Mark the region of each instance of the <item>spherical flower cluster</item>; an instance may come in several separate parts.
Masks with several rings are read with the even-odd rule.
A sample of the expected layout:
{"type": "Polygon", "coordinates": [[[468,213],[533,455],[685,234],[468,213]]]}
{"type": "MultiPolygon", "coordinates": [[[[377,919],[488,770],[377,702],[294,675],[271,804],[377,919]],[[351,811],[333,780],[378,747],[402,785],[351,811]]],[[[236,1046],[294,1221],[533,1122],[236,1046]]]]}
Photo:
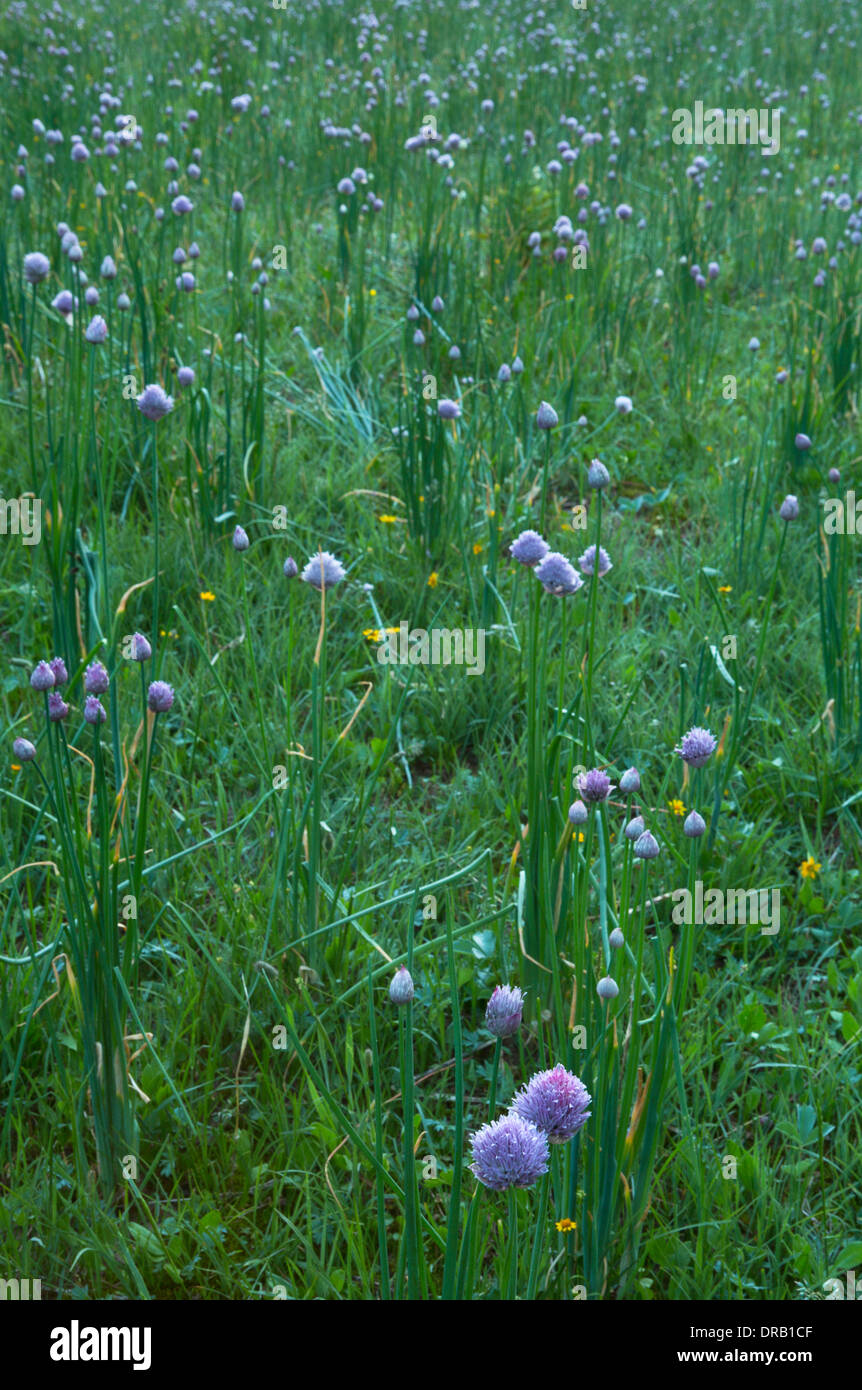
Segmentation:
{"type": "Polygon", "coordinates": [[[485,1023],[487,1028],[495,1037],[504,1038],[517,1032],[521,1024],[524,998],[521,988],[497,985],[494,990],[486,1006],[485,1023]]]}
{"type": "Polygon", "coordinates": [[[23,264],[24,270],[24,276],[28,283],[35,285],[44,280],[50,272],[50,263],[47,257],[39,251],[25,255],[23,264]]]}
{"type": "Polygon", "coordinates": [[[551,1143],[563,1143],[572,1138],[589,1118],[591,1098],[582,1082],[560,1063],[552,1069],[538,1073],[515,1096],[510,1110],[546,1134],[551,1143]]]}
{"type": "Polygon", "coordinates": [[[566,557],[556,552],[548,552],[535,569],[536,576],[547,592],[556,596],[566,596],[575,594],[583,585],[583,581],[566,557]]]}
{"type": "Polygon", "coordinates": [[[597,572],[599,577],[608,573],[613,566],[607,551],[599,545],[598,552],[598,566],[596,566],[596,548],[594,544],[589,546],[579,558],[578,563],[582,573],[592,577],[597,572]]]}
{"type": "Polygon", "coordinates": [[[160,385],[156,384],[145,385],[144,391],[137,397],[137,406],[141,413],[148,419],[152,421],[159,421],[173,409],[174,403],[172,398],[168,396],[160,385]]]}
{"type": "Polygon", "coordinates": [[[577,783],[578,789],[584,801],[589,804],[595,804],[607,800],[614,787],[606,773],[600,769],[593,769],[578,776],[577,783]]]}
{"type": "Polygon", "coordinates": [[[675,749],[691,767],[698,768],[705,765],[716,749],[717,741],[709,730],[695,725],[684,736],[679,747],[675,749]]]}
{"type": "Polygon", "coordinates": [[[546,541],[535,530],[527,529],[522,532],[511,545],[510,549],[511,557],[523,565],[533,567],[537,566],[549,552],[549,547],[546,541]]]}
{"type": "Polygon", "coordinates": [[[300,577],[302,581],[307,583],[318,590],[329,589],[335,586],[345,578],[346,572],[344,568],[336,558],[328,552],[323,551],[310,558],[303,570],[300,577]]]}
{"type": "Polygon", "coordinates": [[[149,710],[157,714],[165,713],[170,710],[174,701],[174,690],[166,683],[157,679],[149,685],[147,696],[147,702],[149,710]]]}
{"type": "Polygon", "coordinates": [[[93,661],[86,668],[84,680],[84,687],[86,694],[97,695],[105,693],[109,688],[109,676],[106,668],[101,662],[93,661]]]}
{"type": "Polygon", "coordinates": [[[548,1171],[549,1159],[548,1137],[533,1125],[513,1112],[493,1122],[484,1125],[471,1136],[472,1156],[471,1170],[483,1185],[495,1191],[502,1191],[512,1188],[529,1188],[548,1171]]]}
{"type": "Polygon", "coordinates": [[[789,494],[784,499],[779,510],[779,515],[782,520],[788,521],[797,519],[799,515],[799,504],[796,495],[789,494]]]}

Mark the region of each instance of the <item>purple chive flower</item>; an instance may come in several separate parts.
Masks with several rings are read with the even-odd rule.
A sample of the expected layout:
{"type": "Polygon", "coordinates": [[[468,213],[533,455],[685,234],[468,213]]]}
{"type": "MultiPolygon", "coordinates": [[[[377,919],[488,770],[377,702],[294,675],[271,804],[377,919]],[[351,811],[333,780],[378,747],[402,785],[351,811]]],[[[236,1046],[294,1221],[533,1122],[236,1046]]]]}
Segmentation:
{"type": "Polygon", "coordinates": [[[86,722],[94,725],[104,723],[106,719],[106,712],[99,699],[92,695],[88,695],[85,700],[84,709],[84,718],[86,722]]]}
{"type": "Polygon", "coordinates": [[[323,551],[310,558],[300,576],[302,580],[319,590],[332,588],[345,578],[346,572],[344,568],[336,558],[328,552],[323,551]]]}
{"type": "Polygon", "coordinates": [[[675,749],[691,767],[698,768],[705,765],[714,752],[718,742],[709,730],[699,726],[693,726],[684,736],[679,747],[675,749]]]}
{"type": "Polygon", "coordinates": [[[435,295],[432,301],[431,308],[434,313],[442,313],[445,308],[445,302],[439,295],[435,295]]]}
{"type": "Polygon", "coordinates": [[[179,385],[183,387],[191,386],[194,382],[195,378],[195,372],[190,366],[181,366],[177,372],[177,380],[179,385]]]}
{"type": "Polygon", "coordinates": [[[116,279],[117,273],[117,268],[112,256],[106,255],[101,263],[100,272],[101,278],[108,280],[116,279]]]}
{"type": "Polygon", "coordinates": [[[98,661],[92,661],[85,670],[84,687],[87,694],[97,695],[105,693],[109,688],[109,675],[104,665],[98,661]]]}
{"type": "Polygon", "coordinates": [[[544,430],[550,430],[557,426],[559,422],[557,413],[549,403],[542,400],[536,414],[535,421],[538,428],[544,430]]]}
{"type": "Polygon", "coordinates": [[[156,384],[145,385],[144,391],[137,397],[137,406],[141,413],[148,419],[152,421],[159,421],[173,409],[174,405],[172,397],[168,396],[160,385],[156,384]]]}
{"type": "Polygon", "coordinates": [[[549,552],[549,547],[546,541],[535,530],[527,529],[520,534],[512,544],[510,548],[510,555],[517,561],[523,565],[533,567],[537,566],[549,552]]]}
{"type": "Polygon", "coordinates": [[[239,525],[237,525],[233,534],[232,543],[234,549],[241,552],[249,549],[249,538],[245,530],[239,525]]]}
{"type": "Polygon", "coordinates": [[[583,585],[583,581],[566,557],[558,553],[549,552],[536,567],[535,572],[537,578],[547,592],[556,596],[566,596],[575,594],[583,585]]]}
{"type": "MultiPolygon", "coordinates": [[[[419,346],[424,345],[426,339],[422,330],[418,328],[413,335],[412,341],[414,345],[419,346]]],[[[454,418],[453,416],[448,418],[454,418]]]]}
{"type": "Polygon", "coordinates": [[[645,830],[645,822],[642,816],[638,815],[630,820],[625,827],[624,832],[627,839],[637,841],[645,830]]]}
{"type": "Polygon", "coordinates": [[[759,350],[760,346],[760,341],[754,336],[749,340],[748,347],[751,352],[755,352],[759,350]]]}
{"type": "Polygon", "coordinates": [[[503,363],[500,367],[497,374],[497,381],[503,384],[507,383],[511,378],[511,368],[507,363],[503,363]]]}
{"type": "Polygon", "coordinates": [[[69,712],[69,706],[64,700],[59,692],[53,691],[48,696],[48,709],[49,719],[53,722],[59,722],[66,718],[69,712]]]}
{"type": "Polygon", "coordinates": [[[523,373],[525,369],[524,364],[520,356],[516,356],[513,360],[511,367],[512,373],[515,375],[519,375],[523,373]]]}
{"type": "Polygon", "coordinates": [[[71,292],[67,290],[62,290],[57,294],[52,302],[52,307],[59,312],[63,314],[68,314],[72,313],[75,303],[74,298],[71,292]]]}
{"type": "Polygon", "coordinates": [[[617,997],[619,993],[619,987],[611,976],[606,976],[599,980],[596,987],[598,996],[603,1000],[608,1001],[617,997]]]}
{"type": "Polygon", "coordinates": [[[152,650],[151,645],[147,638],[140,632],[136,632],[131,639],[131,659],[136,662],[141,663],[149,659],[152,654],[152,650]]]}
{"type": "MultiPolygon", "coordinates": [[[[578,562],[581,572],[591,577],[596,571],[596,546],[591,544],[579,558],[578,562]]],[[[609,556],[606,550],[600,546],[598,550],[598,577],[604,576],[613,567],[609,556]]]]}
{"type": "Polygon", "coordinates": [[[238,191],[234,191],[231,200],[231,207],[233,211],[240,212],[244,210],[244,198],[242,193],[238,191]]]}
{"type": "Polygon", "coordinates": [[[608,469],[598,458],[591,460],[588,471],[588,484],[592,489],[601,490],[610,484],[610,475],[608,469]]]}
{"type": "Polygon", "coordinates": [[[776,374],[776,382],[780,383],[782,384],[788,380],[789,376],[789,372],[785,369],[780,369],[776,374]]]}
{"type": "Polygon", "coordinates": [[[95,345],[104,343],[108,335],[108,327],[104,318],[100,315],[95,315],[90,322],[85,330],[85,337],[88,342],[95,345]]]}
{"type": "Polygon", "coordinates": [[[832,466],[828,471],[827,477],[830,484],[838,484],[840,481],[840,470],[832,466]]]}
{"type": "Polygon", "coordinates": [[[49,664],[54,677],[54,686],[59,687],[65,684],[68,680],[68,672],[63,658],[56,657],[51,660],[49,664]]]}
{"type": "Polygon", "coordinates": [[[12,200],[18,202],[22,201],[25,196],[25,190],[21,185],[17,184],[12,186],[11,193],[12,200]]]}
{"type": "Polygon", "coordinates": [[[608,938],[610,947],[614,950],[621,949],[625,944],[625,940],[623,932],[619,927],[615,927],[611,932],[608,938]]]}
{"type": "Polygon", "coordinates": [[[491,1034],[498,1038],[504,1038],[517,1032],[521,1024],[523,1008],[523,993],[519,987],[502,986],[498,985],[494,989],[486,1007],[485,1026],[491,1034]]]}
{"type": "Polygon", "coordinates": [[[36,252],[25,255],[23,264],[24,276],[28,283],[35,285],[44,280],[50,272],[50,262],[44,254],[36,252]]]}
{"type": "Polygon", "coordinates": [[[586,803],[591,804],[596,804],[607,800],[611,793],[615,789],[607,775],[603,770],[596,768],[579,775],[577,779],[578,790],[586,803]]]}
{"type": "Polygon", "coordinates": [[[33,760],[36,756],[36,749],[32,742],[23,738],[16,738],[13,743],[13,755],[22,762],[27,762],[33,760]]]}
{"type": "Polygon", "coordinates": [[[633,403],[630,397],[624,395],[620,395],[615,398],[614,406],[617,412],[623,415],[631,413],[633,409],[633,403]]]}
{"type": "Polygon", "coordinates": [[[568,821],[575,826],[585,823],[588,818],[588,809],[582,800],[578,799],[570,805],[567,815],[568,821]]]}
{"type": "Polygon", "coordinates": [[[546,1134],[551,1143],[566,1143],[580,1130],[590,1115],[589,1107],[591,1098],[582,1082],[559,1063],[554,1069],[539,1072],[515,1096],[510,1110],[546,1134]]]}
{"type": "Polygon", "coordinates": [[[286,578],[291,579],[295,577],[299,573],[297,564],[293,557],[288,557],[285,561],[283,567],[283,573],[286,578]]]}
{"type": "Polygon", "coordinates": [[[438,414],[441,419],[446,420],[454,420],[459,418],[461,414],[461,409],[458,403],[448,398],[441,398],[438,402],[438,414]]]}
{"type": "Polygon", "coordinates": [[[623,772],[620,778],[619,788],[621,792],[628,794],[635,793],[640,790],[641,784],[640,776],[636,768],[632,767],[623,772]]]}
{"type": "Polygon", "coordinates": [[[37,691],[44,691],[53,688],[56,682],[54,672],[51,666],[45,661],[40,661],[35,668],[31,675],[30,680],[31,687],[37,691]]]}
{"type": "Polygon", "coordinates": [[[633,853],[636,858],[650,860],[658,857],[660,853],[660,847],[657,841],[650,831],[646,830],[639,837],[635,843],[633,853]]]}
{"type": "Polygon", "coordinates": [[[414,986],[412,978],[405,965],[400,965],[389,986],[389,996],[391,1001],[398,1006],[402,1006],[410,1002],[414,996],[414,986]]]}
{"type": "Polygon", "coordinates": [[[547,1136],[519,1115],[511,1113],[493,1122],[484,1125],[471,1136],[472,1162],[469,1166],[478,1181],[493,1191],[504,1191],[510,1188],[529,1188],[548,1171],[549,1149],[547,1136]]]}
{"type": "Polygon", "coordinates": [[[171,206],[174,214],[178,216],[187,214],[193,211],[193,204],[189,198],[184,195],[178,195],[172,202],[171,206]]]}
{"type": "Polygon", "coordinates": [[[337,183],[337,190],[340,195],[345,196],[349,196],[356,193],[356,187],[352,179],[348,177],[344,177],[337,183]]]}
{"type": "Polygon", "coordinates": [[[158,680],[151,683],[148,688],[147,699],[148,708],[156,714],[165,713],[169,711],[174,701],[174,691],[167,683],[158,680]]]}
{"type": "Polygon", "coordinates": [[[804,433],[800,432],[796,434],[794,442],[797,449],[801,451],[808,450],[811,446],[812,442],[809,436],[804,433]]]}
{"type": "Polygon", "coordinates": [[[797,519],[799,515],[799,505],[796,495],[789,494],[784,499],[779,510],[779,515],[782,520],[788,521],[797,519]]]}
{"type": "Polygon", "coordinates": [[[617,218],[622,221],[626,221],[630,220],[633,214],[632,208],[627,203],[622,203],[616,208],[615,213],[617,218]]]}
{"type": "Polygon", "coordinates": [[[692,810],[686,818],[684,822],[683,829],[686,836],[692,838],[697,838],[701,836],[705,833],[706,827],[705,821],[696,810],[692,810]]]}

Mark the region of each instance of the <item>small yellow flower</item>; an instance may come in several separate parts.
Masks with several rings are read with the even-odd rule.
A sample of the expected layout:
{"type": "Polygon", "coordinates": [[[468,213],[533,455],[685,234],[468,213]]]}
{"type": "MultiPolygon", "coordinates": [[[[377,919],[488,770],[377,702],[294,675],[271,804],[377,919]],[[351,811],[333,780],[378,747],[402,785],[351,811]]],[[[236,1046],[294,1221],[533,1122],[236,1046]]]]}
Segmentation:
{"type": "Polygon", "coordinates": [[[814,879],[817,875],[822,867],[820,862],[815,861],[813,856],[809,856],[799,867],[799,871],[802,877],[808,879],[814,879]]]}
{"type": "Polygon", "coordinates": [[[382,515],[378,517],[378,521],[384,524],[393,524],[397,523],[398,519],[395,515],[382,515]]]}
{"type": "Polygon", "coordinates": [[[211,602],[215,601],[215,596],[213,592],[207,591],[202,591],[199,596],[201,600],[207,602],[211,602]]]}
{"type": "Polygon", "coordinates": [[[719,593],[725,594],[732,592],[732,586],[724,585],[719,587],[719,593]]]}
{"type": "Polygon", "coordinates": [[[21,765],[17,764],[13,762],[11,765],[11,769],[13,772],[17,772],[21,770],[21,765]]]}
{"type": "Polygon", "coordinates": [[[428,587],[435,588],[437,587],[439,579],[438,572],[434,571],[436,572],[432,572],[427,581],[428,587]]]}
{"type": "Polygon", "coordinates": [[[379,629],[364,629],[362,635],[368,640],[372,642],[380,642],[382,634],[379,629]]]}
{"type": "Polygon", "coordinates": [[[673,799],[668,803],[669,810],[674,814],[678,816],[683,816],[685,813],[685,807],[683,802],[679,798],[673,799]]]}
{"type": "Polygon", "coordinates": [[[585,838],[584,833],[581,831],[574,830],[572,833],[572,838],[575,839],[576,838],[578,843],[583,843],[585,838]]]}
{"type": "Polygon", "coordinates": [[[556,1228],[558,1232],[569,1233],[575,1231],[577,1228],[575,1222],[566,1216],[556,1223],[556,1228]]]}
{"type": "Polygon", "coordinates": [[[376,289],[372,288],[369,292],[369,296],[372,297],[376,297],[377,292],[376,289]]]}
{"type": "Polygon", "coordinates": [[[483,549],[483,547],[481,543],[478,542],[473,544],[473,554],[477,555],[481,553],[483,549]]]}

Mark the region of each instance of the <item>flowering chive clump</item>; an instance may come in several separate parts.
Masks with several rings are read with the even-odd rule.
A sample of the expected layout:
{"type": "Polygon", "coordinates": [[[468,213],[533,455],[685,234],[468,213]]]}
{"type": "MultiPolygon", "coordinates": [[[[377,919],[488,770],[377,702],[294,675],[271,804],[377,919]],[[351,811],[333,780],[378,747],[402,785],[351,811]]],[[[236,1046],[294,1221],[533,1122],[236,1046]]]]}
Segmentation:
{"type": "Polygon", "coordinates": [[[590,1115],[591,1097],[578,1077],[568,1071],[561,1063],[551,1069],[538,1073],[517,1093],[512,1103],[511,1111],[530,1122],[547,1135],[551,1143],[563,1143],[572,1138],[583,1126],[590,1115]]]}
{"type": "Polygon", "coordinates": [[[471,1136],[472,1157],[471,1170],[483,1185],[495,1191],[504,1191],[511,1188],[529,1188],[548,1171],[549,1157],[549,1138],[533,1124],[516,1114],[511,1113],[495,1121],[484,1125],[471,1136]]]}

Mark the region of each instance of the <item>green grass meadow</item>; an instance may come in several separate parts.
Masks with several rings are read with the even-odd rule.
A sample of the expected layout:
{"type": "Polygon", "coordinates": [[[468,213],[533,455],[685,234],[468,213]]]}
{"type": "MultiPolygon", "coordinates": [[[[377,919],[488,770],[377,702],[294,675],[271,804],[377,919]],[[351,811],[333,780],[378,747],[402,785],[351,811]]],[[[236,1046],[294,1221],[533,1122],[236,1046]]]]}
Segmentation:
{"type": "Polygon", "coordinates": [[[427,0],[91,6],[74,0],[50,13],[28,2],[0,8],[0,699],[0,1277],[42,1281],[43,1299],[811,1301],[862,1264],[862,822],[862,506],[856,535],[862,323],[862,11],[858,3],[675,4],[427,0]],[[505,1111],[531,1075],[562,1063],[591,1093],[591,1116],[532,1186],[494,1191],[471,1171],[471,1135],[505,1111]],[[779,145],[674,142],[674,112],[700,104],[780,115],[779,145]],[[681,925],[674,907],[699,882],[705,895],[779,893],[776,930],[717,911],[681,925]],[[571,595],[551,593],[508,549],[529,528],[572,563],[584,583],[571,595]],[[403,626],[482,636],[482,662],[399,660],[403,626]],[[488,998],[501,983],[526,991],[521,1028],[499,1040],[485,1027],[488,998]],[[30,674],[55,656],[65,662],[67,715],[53,720],[30,674]],[[578,775],[604,768],[615,788],[573,827],[578,775]],[[700,768],[674,751],[692,726],[710,729],[717,746],[700,768]],[[88,664],[104,664],[103,724],[85,719],[88,664]],[[659,852],[643,858],[623,831],[639,813],[659,852]],[[154,422],[135,403],[154,384],[174,405],[154,422]],[[613,566],[598,578],[577,565],[589,545],[605,548],[613,566]],[[320,551],[336,557],[346,576],[319,588],[320,551]],[[388,988],[403,963],[416,992],[400,1006],[388,988]],[[158,713],[147,690],[161,680],[175,698],[158,713]],[[152,653],[136,661],[128,639],[137,631],[152,653]],[[594,458],[611,481],[588,486],[594,458]]]}

